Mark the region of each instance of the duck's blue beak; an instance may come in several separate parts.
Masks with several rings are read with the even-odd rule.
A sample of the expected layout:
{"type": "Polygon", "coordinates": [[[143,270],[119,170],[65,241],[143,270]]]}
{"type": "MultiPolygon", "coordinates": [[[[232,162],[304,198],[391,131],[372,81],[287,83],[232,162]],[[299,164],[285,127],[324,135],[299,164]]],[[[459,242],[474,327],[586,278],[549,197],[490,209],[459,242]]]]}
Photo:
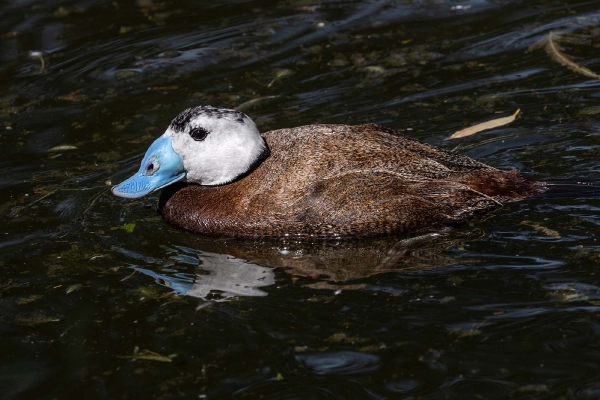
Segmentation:
{"type": "Polygon", "coordinates": [[[139,171],[133,176],[112,188],[112,192],[114,195],[126,198],[138,198],[185,178],[185,174],[182,158],[172,149],[172,137],[161,137],[152,144],[147,151],[142,161],[139,171]]]}

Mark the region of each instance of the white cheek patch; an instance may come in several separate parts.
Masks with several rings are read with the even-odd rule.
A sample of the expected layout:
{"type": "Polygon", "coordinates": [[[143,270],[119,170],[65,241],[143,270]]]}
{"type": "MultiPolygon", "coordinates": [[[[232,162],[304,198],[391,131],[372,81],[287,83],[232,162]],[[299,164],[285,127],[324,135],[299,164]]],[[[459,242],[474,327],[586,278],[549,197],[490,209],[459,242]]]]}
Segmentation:
{"type": "Polygon", "coordinates": [[[163,136],[173,135],[173,149],[183,160],[187,181],[204,185],[217,185],[229,183],[247,172],[259,157],[266,153],[266,146],[264,141],[253,122],[247,117],[242,120],[227,118],[210,118],[206,116],[200,116],[192,120],[183,132],[176,132],[169,128],[163,136]],[[190,129],[199,126],[204,127],[209,133],[205,140],[195,141],[189,134],[190,129]]]}

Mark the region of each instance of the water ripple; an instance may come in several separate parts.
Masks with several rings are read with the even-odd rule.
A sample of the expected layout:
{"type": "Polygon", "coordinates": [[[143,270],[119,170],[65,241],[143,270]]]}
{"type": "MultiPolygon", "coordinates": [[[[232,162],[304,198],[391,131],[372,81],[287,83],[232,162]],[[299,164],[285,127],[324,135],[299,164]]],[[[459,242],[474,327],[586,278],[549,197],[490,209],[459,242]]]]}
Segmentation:
{"type": "Polygon", "coordinates": [[[296,359],[314,372],[319,375],[336,374],[357,374],[377,371],[379,368],[380,359],[377,355],[346,351],[322,353],[295,355],[296,359]]]}

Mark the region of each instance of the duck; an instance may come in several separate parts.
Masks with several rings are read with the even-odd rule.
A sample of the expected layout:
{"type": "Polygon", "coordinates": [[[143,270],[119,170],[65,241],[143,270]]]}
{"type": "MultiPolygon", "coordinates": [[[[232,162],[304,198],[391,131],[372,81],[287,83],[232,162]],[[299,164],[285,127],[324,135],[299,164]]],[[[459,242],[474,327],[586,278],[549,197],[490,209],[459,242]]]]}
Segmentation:
{"type": "Polygon", "coordinates": [[[419,141],[377,124],[353,125],[318,124],[274,130],[261,134],[252,119],[240,111],[209,106],[197,106],[185,110],[172,120],[165,133],[153,142],[147,151],[136,174],[112,188],[113,195],[131,199],[139,198],[163,188],[159,201],[159,211],[166,222],[177,228],[203,235],[229,237],[360,237],[436,230],[500,208],[508,203],[538,196],[551,191],[553,183],[526,179],[515,170],[500,170],[461,154],[419,141]]]}

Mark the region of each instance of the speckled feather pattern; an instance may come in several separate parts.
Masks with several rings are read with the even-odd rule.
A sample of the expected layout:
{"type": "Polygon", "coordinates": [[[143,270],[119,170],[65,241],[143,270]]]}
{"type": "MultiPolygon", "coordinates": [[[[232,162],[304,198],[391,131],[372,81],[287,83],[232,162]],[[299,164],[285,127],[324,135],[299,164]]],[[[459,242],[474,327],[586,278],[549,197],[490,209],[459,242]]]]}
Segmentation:
{"type": "Polygon", "coordinates": [[[221,118],[229,118],[235,120],[240,123],[249,118],[244,113],[234,110],[217,108],[210,106],[200,106],[186,109],[173,119],[170,126],[175,132],[183,132],[190,122],[192,120],[200,115],[203,115],[210,118],[220,119],[221,118]]]}
{"type": "Polygon", "coordinates": [[[167,222],[179,228],[202,234],[251,237],[292,235],[339,236],[364,236],[407,231],[421,231],[460,221],[477,214],[493,210],[509,202],[545,191],[544,184],[523,179],[514,171],[501,171],[465,156],[425,144],[378,125],[310,125],[267,132],[263,135],[272,154],[252,172],[240,180],[223,186],[212,187],[189,185],[178,190],[164,190],[161,200],[162,215],[167,222]]]}

